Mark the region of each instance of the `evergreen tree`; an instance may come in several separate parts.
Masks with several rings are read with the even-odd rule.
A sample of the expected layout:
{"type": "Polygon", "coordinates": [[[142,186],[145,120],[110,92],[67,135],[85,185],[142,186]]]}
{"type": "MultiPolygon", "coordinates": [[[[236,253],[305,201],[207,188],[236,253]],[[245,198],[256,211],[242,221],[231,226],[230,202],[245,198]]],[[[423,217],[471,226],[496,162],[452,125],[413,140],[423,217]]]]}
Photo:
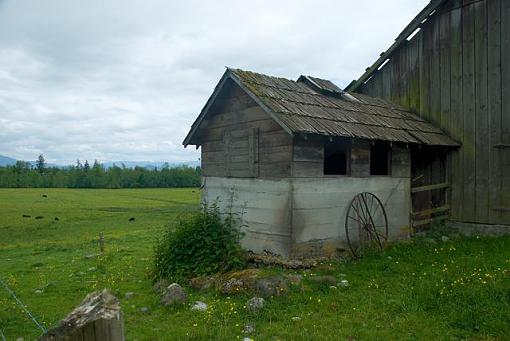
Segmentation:
{"type": "Polygon", "coordinates": [[[43,174],[46,166],[44,156],[41,154],[40,154],[36,162],[36,166],[37,170],[40,174],[43,174]]]}

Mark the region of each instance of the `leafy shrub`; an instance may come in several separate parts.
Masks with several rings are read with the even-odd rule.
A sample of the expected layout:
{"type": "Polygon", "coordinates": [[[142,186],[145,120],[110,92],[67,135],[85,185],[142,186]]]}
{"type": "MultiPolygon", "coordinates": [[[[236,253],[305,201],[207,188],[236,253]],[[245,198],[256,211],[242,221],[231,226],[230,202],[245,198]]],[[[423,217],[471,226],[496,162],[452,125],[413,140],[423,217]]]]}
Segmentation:
{"type": "Polygon", "coordinates": [[[154,263],[156,278],[168,278],[175,281],[182,280],[200,275],[204,275],[227,271],[240,268],[244,265],[243,251],[239,243],[242,235],[237,226],[238,221],[234,213],[221,214],[219,207],[215,204],[210,207],[205,207],[200,211],[181,216],[175,225],[169,226],[155,248],[154,263]]]}

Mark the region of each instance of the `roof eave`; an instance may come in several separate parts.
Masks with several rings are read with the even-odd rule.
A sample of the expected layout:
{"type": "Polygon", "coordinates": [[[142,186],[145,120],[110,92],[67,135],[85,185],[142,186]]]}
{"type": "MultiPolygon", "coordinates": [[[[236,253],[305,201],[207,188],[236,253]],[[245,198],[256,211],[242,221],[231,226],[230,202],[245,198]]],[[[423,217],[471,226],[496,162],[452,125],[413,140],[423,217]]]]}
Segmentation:
{"type": "Polygon", "coordinates": [[[431,0],[429,4],[415,17],[397,37],[389,49],[382,53],[380,57],[369,67],[368,67],[363,75],[356,80],[354,80],[343,90],[348,91],[355,91],[371,77],[387,59],[389,59],[393,52],[406,42],[408,37],[416,31],[429,16],[433,15],[438,8],[439,7],[448,0],[431,0]]]}

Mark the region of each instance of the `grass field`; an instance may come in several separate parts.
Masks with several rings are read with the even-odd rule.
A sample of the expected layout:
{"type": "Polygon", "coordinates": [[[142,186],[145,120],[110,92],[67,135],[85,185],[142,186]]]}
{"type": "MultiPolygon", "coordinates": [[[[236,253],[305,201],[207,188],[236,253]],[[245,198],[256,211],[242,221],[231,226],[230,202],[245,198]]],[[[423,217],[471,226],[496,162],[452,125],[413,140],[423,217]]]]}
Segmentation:
{"type": "MultiPolygon", "coordinates": [[[[353,340],[395,339],[412,340],[489,339],[504,340],[510,335],[510,238],[453,238],[445,243],[435,236],[435,241],[418,239],[391,248],[383,253],[367,255],[359,261],[325,263],[311,271],[298,272],[306,276],[302,287],[295,287],[285,296],[268,300],[266,307],[257,314],[248,312],[242,307],[250,295],[226,297],[212,291],[204,293],[190,292],[190,301],[201,300],[210,305],[206,313],[192,312],[187,307],[169,309],[160,307],[148,275],[151,265],[152,246],[166,224],[171,223],[179,213],[197,208],[199,191],[191,189],[82,190],[56,189],[0,189],[0,275],[41,322],[48,327],[59,321],[91,291],[109,287],[120,298],[124,313],[128,340],[236,339],[245,337],[242,331],[245,323],[253,323],[256,331],[249,336],[257,340],[353,340]],[[334,289],[306,280],[315,274],[332,274],[338,276],[343,273],[349,281],[350,287],[334,289]],[[98,252],[98,235],[101,231],[105,234],[106,252],[102,257],[86,257],[98,252]],[[127,300],[123,294],[130,291],[136,294],[127,300]],[[149,307],[148,313],[140,313],[140,307],[149,307]],[[133,216],[136,222],[127,222],[133,216]],[[45,217],[36,221],[35,216],[45,217]],[[32,217],[23,218],[23,213],[32,217]]],[[[22,336],[27,340],[35,339],[40,332],[4,290],[0,288],[0,329],[10,341],[22,336]]]]}

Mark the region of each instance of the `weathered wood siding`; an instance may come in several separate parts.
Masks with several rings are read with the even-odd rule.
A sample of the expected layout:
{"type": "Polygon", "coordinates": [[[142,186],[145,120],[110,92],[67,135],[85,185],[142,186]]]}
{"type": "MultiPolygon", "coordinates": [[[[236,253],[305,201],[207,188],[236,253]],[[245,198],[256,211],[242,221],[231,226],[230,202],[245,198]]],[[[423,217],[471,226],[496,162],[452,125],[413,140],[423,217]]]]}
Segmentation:
{"type": "Polygon", "coordinates": [[[222,103],[214,107],[217,113],[210,116],[203,129],[201,152],[202,158],[202,174],[207,177],[270,178],[280,178],[290,176],[292,153],[292,137],[286,132],[244,92],[238,86],[232,86],[222,103]]]}
{"type": "Polygon", "coordinates": [[[510,224],[510,104],[510,0],[451,0],[438,9],[437,13],[422,24],[421,31],[394,53],[388,62],[356,91],[373,96],[385,98],[411,108],[449,132],[464,145],[451,156],[450,169],[452,188],[451,199],[453,220],[466,222],[496,224],[510,224]]]}

